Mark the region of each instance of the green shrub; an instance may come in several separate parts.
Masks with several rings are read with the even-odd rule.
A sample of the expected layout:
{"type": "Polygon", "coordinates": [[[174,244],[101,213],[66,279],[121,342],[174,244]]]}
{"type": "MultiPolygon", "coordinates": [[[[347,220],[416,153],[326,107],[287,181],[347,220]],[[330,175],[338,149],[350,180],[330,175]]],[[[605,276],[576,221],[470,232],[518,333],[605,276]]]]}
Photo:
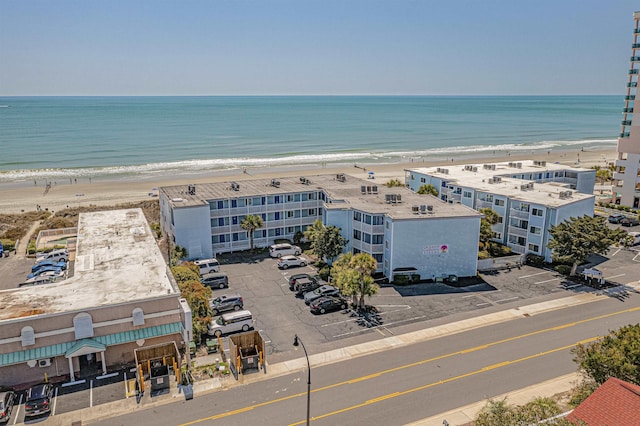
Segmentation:
{"type": "Polygon", "coordinates": [[[478,259],[488,259],[492,257],[488,251],[479,251],[478,254],[478,259]]]}
{"type": "Polygon", "coordinates": [[[36,248],[35,241],[31,241],[28,246],[27,253],[28,251],[28,254],[32,255],[36,253],[36,248]]]}
{"type": "Polygon", "coordinates": [[[274,244],[284,244],[284,243],[288,244],[292,244],[292,242],[288,239],[283,238],[279,238],[274,240],[274,244]]]}
{"type": "Polygon", "coordinates": [[[567,276],[571,273],[571,266],[567,265],[557,265],[554,267],[555,271],[556,271],[561,274],[567,276]]]}
{"type": "Polygon", "coordinates": [[[321,268],[320,268],[318,273],[322,280],[327,281],[328,281],[330,274],[331,269],[328,265],[324,264],[326,265],[321,268]]]}
{"type": "Polygon", "coordinates": [[[295,245],[296,244],[300,244],[301,241],[304,236],[304,233],[300,231],[297,231],[294,235],[293,240],[295,245]]]}
{"type": "Polygon", "coordinates": [[[532,253],[528,253],[526,256],[526,264],[536,267],[540,267],[544,266],[545,260],[546,259],[542,256],[536,255],[532,253]]]}
{"type": "Polygon", "coordinates": [[[0,241],[2,244],[4,251],[5,251],[9,252],[14,250],[15,248],[15,240],[3,239],[0,240],[0,241]]]}
{"type": "Polygon", "coordinates": [[[410,277],[406,275],[394,275],[393,278],[393,283],[396,285],[405,285],[410,283],[410,277]]]}
{"type": "Polygon", "coordinates": [[[418,274],[412,274],[411,273],[410,278],[411,283],[418,283],[421,279],[420,275],[418,274]]]}

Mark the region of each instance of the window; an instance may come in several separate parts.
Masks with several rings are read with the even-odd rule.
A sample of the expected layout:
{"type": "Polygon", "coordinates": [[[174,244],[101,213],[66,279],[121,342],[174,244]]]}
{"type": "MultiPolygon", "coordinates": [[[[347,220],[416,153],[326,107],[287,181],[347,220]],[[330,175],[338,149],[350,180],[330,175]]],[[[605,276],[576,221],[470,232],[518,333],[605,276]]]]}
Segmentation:
{"type": "Polygon", "coordinates": [[[389,229],[390,227],[390,221],[386,221],[386,229],[389,229]]]}
{"type": "Polygon", "coordinates": [[[362,214],[360,212],[354,211],[353,216],[353,220],[356,221],[361,222],[362,220],[362,214]]]}
{"type": "Polygon", "coordinates": [[[534,208],[532,210],[532,215],[537,216],[543,216],[543,212],[542,209],[534,208]]]}
{"type": "Polygon", "coordinates": [[[92,317],[87,313],[81,313],[74,316],[73,320],[75,335],[76,340],[93,337],[94,335],[92,320],[92,317]]]}
{"type": "Polygon", "coordinates": [[[541,228],[533,226],[531,226],[530,229],[530,233],[538,235],[541,233],[541,228]]]}
{"type": "Polygon", "coordinates": [[[366,243],[370,244],[371,242],[371,234],[365,233],[363,233],[363,241],[366,243]]]}
{"type": "Polygon", "coordinates": [[[35,343],[35,334],[33,328],[29,326],[27,326],[22,328],[21,333],[22,347],[27,346],[34,345],[35,343]]]}
{"type": "Polygon", "coordinates": [[[311,216],[315,216],[316,214],[316,209],[315,209],[311,208],[313,209],[308,209],[308,215],[311,216]]]}
{"type": "Polygon", "coordinates": [[[498,215],[497,223],[501,223],[499,224],[503,223],[503,217],[498,215]]]}
{"type": "Polygon", "coordinates": [[[494,205],[499,206],[504,206],[504,200],[496,199],[494,203],[494,205]]]}
{"type": "Polygon", "coordinates": [[[383,254],[372,254],[373,258],[379,263],[381,263],[383,260],[383,254]]]}
{"type": "Polygon", "coordinates": [[[383,225],[384,219],[384,217],[382,216],[373,216],[373,225],[383,225]]]}
{"type": "Polygon", "coordinates": [[[494,232],[494,238],[498,239],[502,239],[502,233],[500,232],[494,232]]]}
{"type": "Polygon", "coordinates": [[[362,239],[361,234],[362,236],[361,231],[357,230],[354,230],[353,233],[353,238],[356,240],[360,240],[362,239]]]}
{"type": "Polygon", "coordinates": [[[237,206],[237,201],[238,200],[235,199],[231,200],[231,206],[232,208],[236,208],[237,206]]]}
{"type": "Polygon", "coordinates": [[[528,244],[528,248],[529,250],[537,253],[538,251],[539,253],[539,246],[534,244],[528,244]]]}
{"type": "Polygon", "coordinates": [[[385,241],[385,249],[389,249],[389,241],[385,241]]]}
{"type": "Polygon", "coordinates": [[[487,194],[486,197],[486,201],[489,202],[493,202],[494,198],[495,197],[491,194],[487,194]]]}
{"type": "MultiPolygon", "coordinates": [[[[420,177],[420,182],[422,183],[426,183],[426,178],[422,177],[421,179],[420,177]]],[[[412,176],[412,181],[413,179],[413,174],[412,176]]]]}
{"type": "Polygon", "coordinates": [[[145,322],[144,317],[144,313],[142,309],[140,308],[135,308],[132,312],[132,316],[133,326],[137,326],[144,325],[145,322]]]}
{"type": "Polygon", "coordinates": [[[232,223],[233,225],[237,225],[238,223],[238,216],[232,216],[232,223]]]}
{"type": "Polygon", "coordinates": [[[289,218],[293,218],[294,216],[294,211],[287,211],[286,213],[286,217],[289,218]]]}
{"type": "Polygon", "coordinates": [[[466,198],[470,198],[472,197],[472,193],[469,191],[464,191],[463,193],[463,197],[466,198]]]}
{"type": "Polygon", "coordinates": [[[369,224],[373,223],[372,222],[372,216],[367,214],[365,214],[364,217],[364,223],[369,224]]]}
{"type": "Polygon", "coordinates": [[[521,203],[519,209],[520,211],[529,212],[530,208],[529,204],[521,203]]]}
{"type": "Polygon", "coordinates": [[[372,236],[372,243],[375,244],[382,244],[384,240],[384,235],[378,234],[372,236]]]}

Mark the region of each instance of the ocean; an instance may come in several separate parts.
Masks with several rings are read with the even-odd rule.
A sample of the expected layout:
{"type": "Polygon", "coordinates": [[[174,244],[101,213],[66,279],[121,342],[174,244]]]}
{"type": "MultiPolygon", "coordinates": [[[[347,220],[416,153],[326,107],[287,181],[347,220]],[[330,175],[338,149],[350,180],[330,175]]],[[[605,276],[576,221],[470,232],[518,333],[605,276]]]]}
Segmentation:
{"type": "Polygon", "coordinates": [[[446,159],[510,153],[615,147],[624,102],[622,96],[283,96],[193,97],[0,97],[0,183],[45,179],[125,177],[197,173],[245,167],[285,167],[289,165],[350,163],[367,164],[446,159]]]}

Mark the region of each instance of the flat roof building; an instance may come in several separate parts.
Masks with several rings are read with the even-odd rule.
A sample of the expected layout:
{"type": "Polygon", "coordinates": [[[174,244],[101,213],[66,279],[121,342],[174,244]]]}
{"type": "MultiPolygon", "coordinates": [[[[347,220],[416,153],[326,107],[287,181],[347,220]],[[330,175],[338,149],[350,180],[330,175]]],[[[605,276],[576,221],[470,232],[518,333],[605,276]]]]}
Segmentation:
{"type": "Polygon", "coordinates": [[[185,185],[160,188],[161,225],[164,232],[178,245],[187,249],[190,258],[208,258],[220,253],[250,249],[250,238],[240,225],[248,214],[259,215],[264,220],[264,227],[255,231],[254,240],[256,247],[267,247],[277,239],[293,239],[297,232],[302,232],[316,220],[321,220],[323,224],[337,226],[348,241],[346,252],[371,254],[378,262],[378,271],[391,278],[396,268],[415,267],[424,278],[453,275],[472,276],[476,274],[478,234],[481,215],[468,207],[444,203],[437,199],[416,194],[403,187],[388,188],[373,181],[360,179],[344,174],[274,179],[259,179],[247,181],[185,185]]]}
{"type": "Polygon", "coordinates": [[[185,318],[190,319],[190,313],[180,298],[180,292],[169,271],[142,211],[138,208],[84,213],[79,215],[76,256],[73,276],[65,280],[44,285],[0,291],[0,369],[3,386],[42,379],[45,372],[51,377],[69,375],[70,381],[97,369],[106,375],[110,366],[119,366],[134,360],[134,349],[170,342],[182,348],[185,318]]]}
{"type": "Polygon", "coordinates": [[[438,196],[442,201],[453,204],[461,204],[477,210],[489,208],[497,212],[501,220],[493,226],[496,241],[508,246],[518,254],[531,253],[545,257],[547,261],[551,261],[551,251],[546,247],[550,237],[549,229],[569,218],[587,215],[593,216],[595,198],[592,194],[596,171],[588,169],[570,168],[565,166],[535,161],[528,162],[465,165],[446,167],[430,167],[405,170],[406,183],[412,191],[417,191],[423,185],[431,185],[438,191],[438,196]]]}

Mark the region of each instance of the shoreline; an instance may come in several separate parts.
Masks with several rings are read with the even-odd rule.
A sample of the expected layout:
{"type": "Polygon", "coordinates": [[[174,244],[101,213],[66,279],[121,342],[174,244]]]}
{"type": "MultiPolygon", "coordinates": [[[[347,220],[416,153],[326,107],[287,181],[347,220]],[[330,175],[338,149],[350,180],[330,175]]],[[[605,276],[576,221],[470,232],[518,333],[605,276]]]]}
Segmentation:
{"type": "Polygon", "coordinates": [[[54,212],[62,209],[93,205],[103,206],[150,200],[158,187],[228,181],[239,181],[262,178],[271,178],[308,175],[343,173],[365,179],[370,171],[374,171],[377,184],[383,184],[394,178],[404,181],[404,169],[435,166],[532,160],[544,160],[578,167],[589,168],[595,165],[605,166],[616,159],[617,154],[616,149],[588,149],[583,151],[579,149],[521,152],[509,153],[496,151],[495,154],[480,155],[476,152],[467,154],[461,153],[453,158],[438,158],[428,159],[416,156],[399,162],[387,163],[370,162],[342,163],[326,163],[238,168],[190,173],[186,172],[176,174],[148,175],[90,178],[82,177],[74,180],[54,181],[47,190],[44,182],[25,181],[8,183],[0,183],[0,213],[19,213],[27,211],[35,211],[37,207],[54,212]]]}

